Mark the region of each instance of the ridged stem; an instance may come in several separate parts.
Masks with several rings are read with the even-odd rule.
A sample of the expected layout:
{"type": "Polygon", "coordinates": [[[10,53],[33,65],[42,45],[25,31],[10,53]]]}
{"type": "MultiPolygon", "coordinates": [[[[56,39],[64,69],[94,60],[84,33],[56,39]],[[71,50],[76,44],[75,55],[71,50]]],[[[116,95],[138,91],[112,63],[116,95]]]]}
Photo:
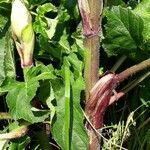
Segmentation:
{"type": "MultiPolygon", "coordinates": [[[[85,37],[84,39],[85,55],[85,65],[84,74],[86,87],[85,92],[86,99],[86,103],[88,102],[89,98],[90,91],[94,85],[95,85],[99,78],[98,75],[99,65],[100,59],[99,61],[100,53],[99,54],[100,47],[100,43],[101,29],[101,25],[103,5],[103,0],[78,0],[78,5],[79,7],[82,20],[83,29],[83,33],[85,37]]],[[[90,140],[89,145],[89,150],[99,150],[100,148],[100,143],[98,138],[97,137],[97,136],[93,130],[89,131],[89,133],[88,131],[90,140]]],[[[85,110],[85,112],[87,115],[87,111],[89,110],[85,110]]]]}

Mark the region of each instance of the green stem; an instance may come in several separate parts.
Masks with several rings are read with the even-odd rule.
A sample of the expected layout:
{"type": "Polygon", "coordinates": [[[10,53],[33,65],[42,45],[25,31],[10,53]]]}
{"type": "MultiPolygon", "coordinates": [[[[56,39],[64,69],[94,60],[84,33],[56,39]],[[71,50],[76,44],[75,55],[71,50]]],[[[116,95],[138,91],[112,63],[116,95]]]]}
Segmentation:
{"type": "Polygon", "coordinates": [[[116,70],[120,67],[127,57],[128,56],[123,55],[123,56],[119,58],[119,59],[116,63],[112,68],[110,71],[112,72],[116,72],[116,70]]]}
{"type": "Polygon", "coordinates": [[[24,80],[26,83],[28,79],[27,76],[27,72],[29,71],[30,67],[24,67],[23,70],[23,74],[24,80]]]}
{"type": "Polygon", "coordinates": [[[124,91],[126,93],[133,89],[135,87],[146,78],[150,76],[150,72],[148,72],[146,73],[137,79],[136,79],[132,82],[131,82],[126,86],[121,90],[124,91]]]}
{"type": "Polygon", "coordinates": [[[142,123],[138,128],[138,130],[139,130],[149,123],[150,121],[150,117],[142,123]]]}

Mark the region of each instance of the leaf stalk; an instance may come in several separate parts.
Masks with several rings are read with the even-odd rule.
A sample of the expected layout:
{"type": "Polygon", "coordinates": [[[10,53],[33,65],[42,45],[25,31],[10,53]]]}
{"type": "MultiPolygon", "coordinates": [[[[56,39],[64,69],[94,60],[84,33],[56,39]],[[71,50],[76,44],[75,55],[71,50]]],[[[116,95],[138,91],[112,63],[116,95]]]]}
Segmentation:
{"type": "Polygon", "coordinates": [[[9,140],[18,138],[22,137],[26,135],[28,131],[28,127],[26,125],[22,125],[22,126],[18,128],[11,131],[12,132],[0,134],[0,140],[9,140]]]}

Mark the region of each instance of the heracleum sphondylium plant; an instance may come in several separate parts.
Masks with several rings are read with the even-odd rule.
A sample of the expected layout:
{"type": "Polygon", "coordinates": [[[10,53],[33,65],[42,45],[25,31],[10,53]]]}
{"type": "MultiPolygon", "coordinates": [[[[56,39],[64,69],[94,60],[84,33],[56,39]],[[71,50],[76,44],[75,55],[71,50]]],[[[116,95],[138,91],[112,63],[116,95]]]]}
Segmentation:
{"type": "MultiPolygon", "coordinates": [[[[117,85],[122,81],[134,73],[149,66],[150,61],[146,47],[149,49],[148,45],[145,45],[142,34],[143,27],[143,23],[141,18],[133,13],[131,9],[119,6],[113,7],[117,1],[105,1],[105,5],[111,5],[113,9],[107,9],[103,15],[105,15],[103,32],[104,40],[101,41],[105,50],[108,55],[127,54],[126,56],[134,57],[135,62],[131,62],[136,65],[131,67],[119,74],[113,72],[106,73],[99,79],[98,69],[99,69],[99,58],[103,58],[100,61],[106,63],[110,60],[112,65],[113,62],[101,52],[101,57],[99,57],[100,37],[102,36],[101,24],[103,5],[103,0],[78,0],[78,2],[83,23],[83,31],[84,39],[81,38],[81,28],[76,29],[80,21],[79,12],[76,4],[76,0],[61,1],[53,0],[43,0],[39,1],[35,0],[23,0],[18,1],[30,17],[28,22],[30,25],[31,17],[30,13],[26,8],[23,2],[27,2],[31,12],[34,16],[33,23],[34,31],[36,34],[36,43],[35,66],[29,68],[24,66],[32,65],[29,63],[24,64],[24,53],[21,55],[22,59],[22,67],[24,67],[24,78],[20,74],[21,68],[17,68],[19,76],[16,82],[16,73],[14,79],[9,80],[9,74],[2,74],[3,68],[10,71],[11,61],[10,56],[4,57],[11,54],[9,50],[14,50],[13,44],[16,44],[19,48],[18,52],[22,52],[20,49],[26,41],[22,35],[26,34],[28,28],[24,32],[16,30],[13,36],[15,41],[10,48],[10,41],[12,37],[9,33],[7,21],[10,22],[10,3],[14,4],[15,0],[0,0],[0,12],[5,10],[6,14],[0,13],[0,47],[0,78],[2,85],[0,88],[0,93],[5,92],[3,99],[7,104],[9,111],[4,108],[4,112],[0,113],[0,119],[8,119],[12,120],[6,125],[4,131],[1,127],[2,134],[0,134],[0,147],[2,140],[12,140],[8,144],[10,148],[19,149],[33,149],[37,148],[46,149],[50,149],[50,145],[54,144],[52,138],[58,144],[54,146],[64,150],[86,150],[89,145],[88,149],[95,150],[105,145],[106,149],[112,149],[111,145],[116,149],[118,148],[123,149],[125,138],[124,134],[122,139],[122,132],[118,135],[111,133],[108,130],[107,126],[109,122],[114,125],[113,117],[104,118],[105,112],[107,108],[143,80],[150,75],[149,72],[135,80],[124,88],[117,85]],[[108,131],[110,135],[103,143],[100,143],[100,136],[102,141],[106,139],[97,131],[103,131],[105,137],[108,131]],[[83,70],[84,63],[83,59],[85,59],[85,78],[86,84],[84,87],[83,70]],[[118,142],[111,141],[107,142],[112,135],[118,139],[118,142]],[[45,123],[51,125],[51,130],[45,130],[45,123]],[[42,108],[35,106],[35,102],[40,102],[42,108]],[[35,129],[37,125],[41,127],[42,133],[35,129]],[[86,100],[80,92],[85,90],[86,100]],[[87,119],[86,126],[84,126],[84,117],[87,119]],[[138,53],[133,52],[140,52],[140,58],[138,61],[138,53]],[[82,104],[85,114],[81,108],[80,101],[82,104]],[[51,131],[52,139],[48,138],[51,131]],[[4,3],[9,5],[4,8],[4,3]],[[31,129],[27,127],[32,124],[31,129]],[[87,52],[85,57],[83,52],[87,52]],[[147,58],[142,58],[142,54],[147,58]],[[1,80],[2,75],[4,75],[3,80],[1,80]],[[30,136],[33,132],[35,136],[30,136]],[[25,125],[26,121],[30,124],[25,125]],[[19,125],[23,125],[20,129],[19,125]],[[83,40],[85,49],[83,47],[83,40]]],[[[138,9],[140,15],[145,15],[144,11],[140,9],[143,5],[138,9]]],[[[19,29],[23,27],[22,23],[27,21],[18,22],[19,29]]],[[[19,18],[21,10],[13,16],[19,18]]],[[[131,66],[130,62],[127,62],[125,68],[131,66]]],[[[147,85],[143,83],[143,92],[145,87],[149,89],[147,85]]],[[[0,109],[3,108],[0,100],[0,109]]],[[[101,62],[100,66],[106,68],[101,62]]],[[[138,100],[135,101],[130,99],[135,104],[138,100]]],[[[144,3],[150,0],[143,0],[144,3]]],[[[16,65],[17,60],[13,59],[16,65]]],[[[145,28],[145,33],[149,33],[145,28]]],[[[148,14],[146,18],[146,23],[148,18],[148,14]]],[[[114,57],[118,59],[119,55],[114,57]]],[[[148,26],[147,22],[144,26],[148,26]]],[[[115,129],[118,128],[117,123],[115,129]]],[[[108,111],[112,114],[114,112],[108,111]]],[[[29,34],[27,33],[27,39],[29,34]]],[[[143,128],[143,125],[139,128],[143,128]]]]}
{"type": "Polygon", "coordinates": [[[32,25],[32,17],[26,6],[24,1],[22,0],[14,0],[12,3],[11,20],[11,25],[13,38],[15,42],[17,50],[19,54],[21,61],[21,66],[23,67],[28,66],[32,66],[33,64],[32,55],[33,57],[34,43],[34,33],[32,25]]]}

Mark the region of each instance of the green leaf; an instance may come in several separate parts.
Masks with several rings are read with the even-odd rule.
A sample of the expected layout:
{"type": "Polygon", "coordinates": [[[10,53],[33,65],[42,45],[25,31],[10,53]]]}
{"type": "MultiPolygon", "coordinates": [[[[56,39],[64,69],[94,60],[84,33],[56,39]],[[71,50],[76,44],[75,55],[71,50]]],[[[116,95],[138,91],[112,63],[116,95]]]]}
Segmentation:
{"type": "Polygon", "coordinates": [[[81,76],[81,74],[83,67],[83,63],[81,60],[80,62],[76,54],[74,53],[70,53],[70,54],[67,58],[67,59],[71,65],[72,65],[74,69],[73,74],[74,72],[74,78],[76,79],[81,76]]]}
{"type": "Polygon", "coordinates": [[[145,40],[150,40],[150,0],[142,0],[141,3],[140,2],[134,10],[134,12],[138,14],[142,18],[144,22],[144,26],[143,35],[145,40]]]}
{"type": "Polygon", "coordinates": [[[142,47],[141,49],[143,42],[143,38],[142,34],[143,30],[143,21],[140,16],[137,15],[132,11],[128,8],[123,8],[119,6],[115,6],[110,10],[106,10],[107,24],[105,25],[106,33],[103,46],[108,54],[111,55],[126,54],[130,56],[135,58],[137,55],[141,57],[141,53],[143,52],[142,47]]]}
{"type": "Polygon", "coordinates": [[[5,60],[4,64],[5,70],[5,76],[8,78],[12,78],[13,80],[16,76],[16,72],[15,63],[14,53],[13,48],[14,50],[13,41],[11,37],[11,34],[8,32],[7,31],[5,38],[5,60]]]}
{"type": "Polygon", "coordinates": [[[48,65],[46,66],[42,65],[38,65],[38,66],[30,68],[31,69],[27,68],[25,71],[25,79],[28,81],[32,80],[30,79],[32,78],[37,81],[40,80],[53,79],[55,78],[54,73],[54,67],[53,69],[52,65],[48,65]]]}
{"type": "MultiPolygon", "coordinates": [[[[67,10],[62,7],[59,7],[57,10],[55,6],[50,3],[47,3],[43,5],[38,7],[37,10],[37,14],[38,14],[35,19],[34,25],[34,29],[36,33],[40,33],[43,37],[48,39],[49,40],[48,42],[51,48],[55,43],[55,48],[57,45],[57,49],[60,49],[66,53],[70,52],[70,45],[68,41],[68,36],[65,30],[65,24],[68,19],[69,19],[69,14],[68,16],[67,10]],[[46,13],[48,13],[50,14],[45,16],[46,13]],[[51,39],[51,44],[50,42],[51,39]]],[[[56,55],[55,53],[54,57],[56,55]]]]}
{"type": "Polygon", "coordinates": [[[62,150],[65,149],[65,143],[64,139],[65,135],[64,128],[64,116],[65,112],[64,108],[65,104],[64,105],[65,98],[64,91],[65,93],[64,89],[64,85],[62,80],[61,79],[57,79],[57,80],[52,81],[52,85],[54,90],[54,94],[56,99],[57,104],[56,109],[56,120],[55,120],[53,125],[52,128],[52,134],[54,138],[58,145],[59,144],[61,146],[62,150]],[[60,133],[61,131],[61,135],[60,133]]]}
{"type": "Polygon", "coordinates": [[[5,34],[6,30],[5,32],[4,27],[5,27],[7,22],[7,18],[4,17],[0,15],[0,20],[1,18],[0,23],[0,31],[1,29],[0,36],[0,86],[2,84],[5,78],[5,71],[4,62],[6,49],[5,48],[6,41],[5,34]]]}
{"type": "MultiPolygon", "coordinates": [[[[63,101],[61,102],[65,103],[63,105],[64,109],[62,113],[63,117],[64,115],[63,120],[64,118],[63,123],[64,121],[62,129],[64,134],[62,135],[63,141],[63,148],[66,150],[70,150],[71,143],[70,134],[71,130],[70,132],[70,118],[71,120],[70,111],[71,111],[70,104],[71,103],[70,100],[70,73],[69,64],[65,58],[64,62],[64,66],[63,64],[62,70],[64,78],[64,92],[65,90],[63,97],[63,101]]],[[[58,111],[57,112],[58,114],[58,111]]]]}
{"type": "Polygon", "coordinates": [[[54,104],[51,102],[53,101],[55,97],[54,96],[54,92],[52,88],[52,86],[50,89],[49,96],[46,101],[47,106],[50,108],[50,124],[51,124],[55,115],[56,110],[54,104]]]}
{"type": "Polygon", "coordinates": [[[33,27],[36,33],[40,33],[41,34],[45,37],[47,37],[46,31],[45,30],[47,26],[47,22],[46,19],[41,20],[43,19],[39,16],[36,16],[35,23],[34,21],[33,27]]]}
{"type": "Polygon", "coordinates": [[[0,3],[9,3],[13,0],[1,0],[0,3]]]}
{"type": "Polygon", "coordinates": [[[65,142],[66,148],[64,149],[69,150],[70,150],[70,145],[71,141],[70,136],[70,128],[71,116],[70,112],[71,114],[71,99],[70,95],[71,91],[70,86],[70,77],[71,73],[70,69],[70,65],[66,59],[64,60],[66,60],[65,63],[64,69],[65,73],[65,131],[66,135],[65,139],[67,140],[65,142]]]}
{"type": "Polygon", "coordinates": [[[83,150],[87,149],[88,143],[88,138],[83,122],[84,118],[83,111],[80,105],[80,94],[82,93],[80,93],[84,88],[84,82],[82,76],[80,76],[77,80],[73,81],[72,82],[72,87],[73,101],[72,99],[73,103],[73,113],[72,111],[74,118],[73,116],[72,125],[72,146],[71,144],[72,148],[70,149],[74,150],[79,149],[79,150],[83,150]]]}
{"type": "Polygon", "coordinates": [[[27,145],[29,144],[31,140],[30,141],[30,137],[26,136],[21,138],[20,138],[12,141],[9,146],[9,149],[12,150],[25,150],[27,145]]]}
{"type": "Polygon", "coordinates": [[[48,38],[50,39],[54,36],[58,22],[58,20],[56,19],[50,19],[46,18],[47,22],[47,23],[49,27],[46,31],[48,38]]]}
{"type": "Polygon", "coordinates": [[[38,82],[35,82],[31,81],[27,83],[21,83],[14,88],[15,89],[10,90],[6,97],[9,110],[14,119],[23,119],[32,123],[35,122],[43,121],[43,119],[39,117],[34,117],[34,115],[32,111],[31,110],[31,105],[30,103],[31,101],[34,97],[36,93],[36,91],[39,85],[38,86],[38,82]]]}
{"type": "Polygon", "coordinates": [[[3,39],[0,39],[0,50],[1,48],[0,55],[0,86],[2,84],[5,79],[5,71],[4,64],[5,52],[4,47],[5,47],[3,39]]]}
{"type": "Polygon", "coordinates": [[[42,5],[37,8],[37,13],[42,16],[44,16],[45,13],[48,12],[52,11],[55,12],[57,11],[56,7],[52,4],[50,3],[46,3],[42,5]]]}
{"type": "MultiPolygon", "coordinates": [[[[71,149],[74,150],[78,149],[79,150],[83,150],[87,149],[88,141],[88,137],[83,124],[84,117],[82,111],[79,100],[80,100],[80,88],[83,87],[81,83],[82,81],[83,80],[78,80],[78,82],[74,83],[74,88],[73,92],[75,92],[73,96],[74,97],[71,101],[75,102],[70,105],[72,105],[71,110],[71,125],[70,129],[71,135],[70,134],[71,144],[71,149]]],[[[57,94],[56,99],[57,97],[57,105],[56,110],[57,114],[57,118],[52,128],[52,133],[57,143],[61,146],[62,150],[65,150],[66,145],[65,144],[65,139],[64,139],[66,135],[64,128],[65,119],[64,121],[65,114],[64,105],[65,96],[62,94],[64,93],[63,89],[60,89],[60,91],[56,91],[60,94],[59,96],[57,92],[57,94]],[[61,135],[60,133],[61,131],[61,135]]],[[[59,84],[60,86],[60,83],[59,84]]]]}
{"type": "Polygon", "coordinates": [[[43,5],[38,7],[37,10],[36,9],[38,15],[36,16],[34,24],[34,29],[36,33],[40,33],[45,37],[49,37],[51,39],[53,36],[55,32],[56,24],[57,26],[58,20],[56,19],[52,19],[45,17],[45,13],[53,11],[51,12],[57,12],[57,10],[55,6],[50,3],[45,3],[47,4],[43,4],[43,5]]]}
{"type": "Polygon", "coordinates": [[[76,6],[77,3],[76,0],[63,0],[64,6],[67,10],[69,15],[72,17],[76,18],[77,20],[79,16],[79,10],[76,6]]]}
{"type": "Polygon", "coordinates": [[[7,18],[0,15],[0,86],[1,86],[6,77],[13,78],[15,77],[15,68],[14,64],[13,47],[13,43],[11,37],[11,36],[8,30],[9,28],[8,24],[8,20],[7,18]]]}
{"type": "Polygon", "coordinates": [[[37,6],[42,4],[43,3],[47,1],[48,0],[39,0],[41,1],[37,0],[28,0],[30,4],[35,5],[33,6],[37,5],[37,6]]]}
{"type": "Polygon", "coordinates": [[[72,47],[73,50],[74,48],[74,52],[78,52],[78,56],[79,55],[83,58],[85,54],[84,48],[85,50],[84,46],[83,39],[84,38],[82,34],[82,27],[81,23],[80,23],[77,28],[77,31],[76,32],[72,34],[72,38],[74,39],[74,44],[70,47],[72,47]]]}
{"type": "MultiPolygon", "coordinates": [[[[70,123],[68,123],[68,125],[70,124],[69,130],[70,130],[69,139],[70,139],[69,143],[70,147],[71,150],[76,150],[76,149],[80,150],[84,150],[87,149],[88,141],[87,135],[83,124],[84,117],[83,114],[80,104],[80,96],[81,92],[84,88],[84,84],[81,72],[78,76],[75,77],[78,79],[75,79],[73,73],[69,72],[71,73],[70,80],[70,86],[71,90],[69,94],[70,95],[71,93],[71,96],[69,100],[71,105],[66,108],[66,91],[68,91],[68,87],[65,91],[65,85],[63,81],[61,80],[56,80],[52,82],[52,84],[56,100],[57,100],[56,115],[56,120],[52,128],[52,133],[56,142],[60,145],[63,150],[65,150],[68,144],[67,142],[66,144],[66,134],[68,134],[68,129],[66,132],[66,122],[68,122],[69,120],[65,121],[67,120],[65,119],[69,117],[69,111],[67,114],[66,112],[68,109],[70,107],[70,123]],[[60,133],[61,131],[61,135],[60,133]]],[[[75,65],[73,60],[72,64],[70,63],[74,69],[75,65]]],[[[81,61],[77,60],[79,61],[75,63],[79,63],[81,61]]],[[[62,70],[63,73],[66,70],[62,70]]],[[[63,76],[61,77],[65,78],[65,76],[63,76]]],[[[61,69],[66,69],[64,68],[63,68],[61,69]]]]}
{"type": "Polygon", "coordinates": [[[47,38],[46,38],[40,35],[39,37],[39,41],[41,52],[40,50],[39,57],[40,55],[43,56],[44,54],[44,58],[48,59],[52,59],[53,60],[57,59],[57,64],[62,58],[61,59],[62,54],[62,50],[59,45],[53,42],[52,44],[47,38]]]}
{"type": "Polygon", "coordinates": [[[40,83],[39,93],[38,96],[40,100],[43,104],[47,104],[47,105],[50,110],[50,124],[51,124],[56,111],[55,106],[54,107],[53,100],[55,103],[55,99],[54,92],[51,85],[51,81],[49,80],[41,80],[40,83]]]}
{"type": "Polygon", "coordinates": [[[107,6],[116,6],[121,5],[122,6],[126,6],[126,4],[121,0],[112,0],[114,1],[110,0],[107,0],[106,2],[107,6]]]}
{"type": "Polygon", "coordinates": [[[0,89],[0,93],[5,93],[13,89],[14,89],[15,86],[21,82],[14,81],[16,80],[10,78],[6,78],[2,85],[1,85],[0,89]]]}
{"type": "Polygon", "coordinates": [[[25,82],[16,82],[16,84],[13,83],[14,86],[15,84],[14,88],[7,89],[9,90],[6,98],[9,109],[10,112],[14,119],[23,119],[27,121],[32,123],[44,121],[48,116],[49,115],[49,111],[47,110],[43,110],[33,109],[31,105],[31,102],[34,97],[35,97],[37,90],[39,86],[39,80],[52,79],[56,78],[55,77],[52,72],[53,72],[53,70],[52,66],[47,66],[41,65],[39,66],[30,68],[26,68],[24,71],[25,78],[25,82]]]}
{"type": "Polygon", "coordinates": [[[59,44],[64,52],[67,53],[69,53],[71,49],[70,45],[68,41],[68,34],[67,36],[66,32],[64,32],[60,39],[59,44]]]}

